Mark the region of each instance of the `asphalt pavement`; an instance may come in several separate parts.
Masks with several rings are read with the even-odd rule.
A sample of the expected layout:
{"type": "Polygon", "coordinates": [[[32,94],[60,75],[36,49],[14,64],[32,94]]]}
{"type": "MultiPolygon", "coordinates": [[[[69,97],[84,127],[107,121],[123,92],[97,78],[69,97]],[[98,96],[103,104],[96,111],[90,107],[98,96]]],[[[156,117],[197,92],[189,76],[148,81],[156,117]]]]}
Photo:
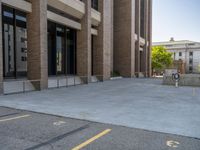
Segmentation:
{"type": "Polygon", "coordinates": [[[104,124],[88,121],[62,117],[26,111],[13,109],[11,108],[0,107],[0,150],[82,150],[149,150],[200,150],[200,139],[187,137],[144,130],[139,129],[113,125],[109,124],[104,124]]]}

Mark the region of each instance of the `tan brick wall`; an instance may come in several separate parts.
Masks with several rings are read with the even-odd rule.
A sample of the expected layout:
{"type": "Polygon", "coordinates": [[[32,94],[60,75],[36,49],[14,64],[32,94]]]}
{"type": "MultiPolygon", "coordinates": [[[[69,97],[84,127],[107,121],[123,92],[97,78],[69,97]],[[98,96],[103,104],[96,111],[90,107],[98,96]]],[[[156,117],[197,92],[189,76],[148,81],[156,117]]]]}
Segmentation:
{"type": "Polygon", "coordinates": [[[135,31],[137,35],[138,40],[136,41],[135,46],[135,71],[137,76],[140,71],[140,51],[139,53],[140,45],[140,39],[139,41],[140,35],[140,0],[135,0],[136,9],[135,10],[135,21],[136,21],[135,23],[136,27],[136,31],[135,31]]]}
{"type": "Polygon", "coordinates": [[[136,21],[136,33],[138,37],[139,40],[136,41],[135,54],[135,68],[136,74],[137,76],[139,72],[141,72],[145,75],[144,76],[148,77],[151,71],[151,41],[152,43],[151,38],[152,34],[151,29],[152,31],[152,24],[151,26],[152,21],[151,20],[152,14],[150,13],[152,8],[152,6],[151,1],[149,1],[145,0],[145,26],[144,30],[145,34],[144,41],[145,39],[145,45],[142,46],[140,42],[140,27],[141,29],[140,20],[141,15],[140,12],[140,1],[142,0],[135,0],[136,4],[136,13],[135,17],[136,21]],[[140,47],[144,48],[143,49],[141,59],[140,61],[140,47]],[[141,71],[140,69],[141,67],[141,71]]]}
{"type": "Polygon", "coordinates": [[[148,77],[148,69],[147,71],[148,65],[147,67],[148,63],[147,57],[148,55],[148,44],[147,46],[148,42],[148,18],[149,20],[148,15],[148,1],[145,1],[145,9],[144,7],[145,11],[145,15],[144,19],[145,21],[144,20],[145,24],[144,29],[145,34],[144,32],[145,36],[144,34],[145,38],[145,43],[142,55],[142,61],[141,59],[142,63],[142,71],[146,78],[147,75],[148,77]]]}
{"type": "Polygon", "coordinates": [[[128,77],[132,77],[134,73],[134,52],[135,48],[133,32],[134,32],[135,24],[133,20],[134,16],[134,2],[131,0],[115,0],[114,3],[114,69],[115,71],[119,71],[122,76],[128,77]]]}
{"type": "Polygon", "coordinates": [[[48,72],[47,45],[47,0],[31,0],[32,6],[32,13],[27,14],[27,19],[28,39],[28,79],[31,80],[41,80],[41,84],[36,88],[44,89],[48,87],[48,72]]]}
{"type": "MultiPolygon", "coordinates": [[[[83,0],[84,4],[85,2],[86,12],[84,16],[81,21],[82,29],[83,30],[78,31],[77,34],[77,74],[80,76],[88,76],[88,78],[87,80],[89,80],[91,76],[91,40],[91,0],[83,0]]],[[[85,81],[87,82],[89,81],[85,81]]]]}
{"type": "MultiPolygon", "coordinates": [[[[0,94],[4,93],[3,92],[3,82],[2,84],[3,80],[3,51],[2,36],[2,5],[0,5],[0,94]]],[[[1,0],[0,0],[0,4],[1,4],[1,0]]]]}
{"type": "Polygon", "coordinates": [[[113,47],[112,42],[113,44],[113,35],[112,28],[113,30],[112,14],[113,0],[101,0],[103,1],[99,1],[99,10],[101,13],[101,17],[102,19],[100,24],[97,28],[98,32],[98,36],[94,36],[94,50],[93,54],[94,58],[94,74],[97,75],[102,75],[104,80],[110,79],[112,66],[112,60],[111,56],[113,47]]]}
{"type": "Polygon", "coordinates": [[[111,69],[110,69],[112,73],[114,70],[114,38],[113,40],[114,36],[113,38],[114,34],[113,36],[114,32],[113,34],[114,28],[114,0],[112,0],[110,1],[111,5],[110,3],[111,7],[111,30],[110,28],[111,31],[110,32],[111,36],[110,34],[111,38],[111,51],[110,55],[111,65],[111,69]]]}

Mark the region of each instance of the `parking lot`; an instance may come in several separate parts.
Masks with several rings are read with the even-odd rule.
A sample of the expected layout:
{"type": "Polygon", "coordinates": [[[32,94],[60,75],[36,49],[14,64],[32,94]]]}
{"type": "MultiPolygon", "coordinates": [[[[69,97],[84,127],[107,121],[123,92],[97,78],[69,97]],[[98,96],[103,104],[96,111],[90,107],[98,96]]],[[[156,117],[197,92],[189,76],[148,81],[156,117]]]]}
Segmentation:
{"type": "Polygon", "coordinates": [[[0,96],[0,106],[2,106],[26,110],[72,118],[81,119],[103,123],[106,123],[134,128],[138,128],[151,131],[173,134],[196,138],[200,138],[200,88],[194,87],[182,87],[176,88],[173,86],[163,86],[161,80],[151,79],[120,79],[122,80],[110,81],[106,81],[102,83],[95,83],[81,86],[77,86],[50,90],[46,90],[39,92],[35,92],[2,96],[0,96]]]}
{"type": "Polygon", "coordinates": [[[106,124],[97,123],[93,122],[55,116],[14,109],[2,107],[0,107],[0,149],[3,150],[77,150],[81,149],[90,150],[154,150],[171,150],[175,149],[180,150],[199,150],[200,146],[200,140],[193,138],[184,137],[170,134],[166,134],[157,132],[152,132],[144,130],[106,124]]]}

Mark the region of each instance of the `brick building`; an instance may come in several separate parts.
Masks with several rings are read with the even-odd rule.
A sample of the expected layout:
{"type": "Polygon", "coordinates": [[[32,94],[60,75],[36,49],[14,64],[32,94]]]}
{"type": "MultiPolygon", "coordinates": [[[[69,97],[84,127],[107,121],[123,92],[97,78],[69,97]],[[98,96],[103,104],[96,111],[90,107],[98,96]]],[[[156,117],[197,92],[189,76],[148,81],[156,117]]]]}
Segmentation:
{"type": "Polygon", "coordinates": [[[95,77],[99,80],[107,80],[111,78],[111,73],[115,71],[120,73],[123,77],[129,77],[150,76],[151,64],[150,55],[151,45],[152,11],[152,0],[0,0],[1,6],[1,20],[0,27],[2,32],[0,35],[0,94],[5,90],[5,82],[13,82],[23,80],[30,81],[34,88],[41,89],[45,89],[50,86],[52,78],[56,78],[68,76],[75,76],[87,83],[92,82],[92,77],[95,77]],[[39,83],[33,83],[33,81],[39,81],[39,83]]]}

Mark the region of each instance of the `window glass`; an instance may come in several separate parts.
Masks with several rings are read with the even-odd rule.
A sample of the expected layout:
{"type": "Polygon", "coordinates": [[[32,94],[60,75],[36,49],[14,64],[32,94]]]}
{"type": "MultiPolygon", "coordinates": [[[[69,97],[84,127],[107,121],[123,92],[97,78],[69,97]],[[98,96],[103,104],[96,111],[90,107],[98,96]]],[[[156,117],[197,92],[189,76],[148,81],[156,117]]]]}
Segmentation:
{"type": "Polygon", "coordinates": [[[4,31],[3,35],[4,41],[4,76],[9,77],[11,77],[15,75],[15,67],[14,50],[14,30],[13,25],[8,24],[4,23],[4,31]]]}
{"type": "Polygon", "coordinates": [[[16,59],[17,75],[20,76],[25,76],[27,71],[27,29],[25,28],[20,27],[16,27],[16,57],[17,55],[16,59]]]}
{"type": "Polygon", "coordinates": [[[93,0],[91,1],[92,7],[93,8],[96,10],[98,10],[98,0],[93,0]]]}
{"type": "Polygon", "coordinates": [[[50,21],[48,21],[48,71],[49,75],[65,75],[67,74],[72,75],[76,74],[76,30],[54,23],[50,21]]]}
{"type": "Polygon", "coordinates": [[[9,77],[16,78],[22,76],[26,76],[27,68],[27,38],[26,19],[26,14],[22,12],[9,7],[3,5],[2,7],[3,11],[3,39],[4,65],[4,77],[9,77]]]}

